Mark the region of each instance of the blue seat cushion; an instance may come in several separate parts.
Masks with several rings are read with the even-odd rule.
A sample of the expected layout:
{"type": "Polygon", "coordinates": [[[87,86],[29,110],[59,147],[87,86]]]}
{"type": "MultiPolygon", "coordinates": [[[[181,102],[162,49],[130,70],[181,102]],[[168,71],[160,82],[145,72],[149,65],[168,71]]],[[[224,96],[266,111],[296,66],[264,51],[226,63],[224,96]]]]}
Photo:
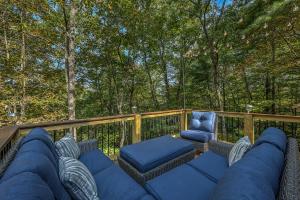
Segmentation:
{"type": "Polygon", "coordinates": [[[198,200],[202,199],[204,200],[208,199],[213,190],[216,185],[217,184],[209,179],[204,175],[192,167],[185,164],[172,170],[166,173],[151,180],[146,183],[146,188],[156,199],[161,200],[198,200]]]}
{"type": "Polygon", "coordinates": [[[277,194],[279,187],[280,179],[284,164],[284,155],[281,150],[280,150],[271,144],[267,143],[264,143],[252,149],[247,153],[246,154],[239,164],[240,167],[257,174],[260,174],[260,176],[265,178],[265,179],[271,186],[273,190],[274,194],[277,194]]]}
{"type": "Polygon", "coordinates": [[[61,183],[58,174],[57,170],[50,160],[49,160],[47,156],[39,153],[33,152],[18,152],[15,158],[5,172],[0,182],[5,181],[12,177],[24,172],[30,172],[39,175],[44,182],[48,185],[56,199],[62,199],[67,200],[71,198],[61,183]]]}
{"type": "Polygon", "coordinates": [[[37,175],[33,173],[29,172],[25,172],[14,176],[0,184],[0,194],[1,200],[41,200],[39,199],[48,200],[53,200],[55,199],[53,194],[48,185],[37,175]]]}
{"type": "Polygon", "coordinates": [[[94,175],[94,178],[96,183],[99,196],[101,200],[138,200],[143,198],[148,199],[150,200],[151,198],[146,196],[147,192],[137,183],[122,170],[122,169],[115,165],[111,165],[113,166],[109,167],[102,171],[94,175]]]}
{"type": "Polygon", "coordinates": [[[93,175],[113,165],[114,164],[107,156],[103,154],[103,152],[97,149],[96,149],[83,154],[79,157],[79,159],[88,169],[93,175]]]}
{"type": "Polygon", "coordinates": [[[203,131],[195,130],[184,130],[186,131],[181,131],[180,133],[181,137],[187,139],[201,142],[205,143],[211,140],[212,138],[213,140],[213,133],[203,131]]]}
{"type": "Polygon", "coordinates": [[[41,128],[33,128],[28,135],[22,139],[20,146],[24,145],[26,143],[34,140],[38,140],[44,143],[50,150],[56,159],[58,159],[58,157],[54,143],[51,138],[51,137],[47,131],[41,128]]]}
{"type": "Polygon", "coordinates": [[[227,158],[219,155],[211,151],[207,151],[197,158],[187,163],[189,165],[203,174],[216,183],[218,182],[218,180],[224,176],[225,172],[228,168],[228,162],[227,158]]]}
{"type": "Polygon", "coordinates": [[[286,149],[287,139],[286,134],[281,130],[277,128],[270,127],[263,131],[262,135],[257,139],[254,145],[254,147],[259,145],[263,143],[269,143],[275,146],[279,149],[280,149],[284,154],[286,149]]]}
{"type": "Polygon", "coordinates": [[[45,155],[50,160],[57,170],[58,172],[58,161],[54,155],[53,155],[51,151],[45,143],[39,140],[32,140],[23,144],[20,148],[18,152],[20,153],[25,152],[33,152],[45,155]]]}
{"type": "Polygon", "coordinates": [[[173,138],[167,135],[168,136],[164,136],[145,141],[135,144],[126,146],[122,148],[120,152],[120,156],[132,165],[141,172],[146,172],[154,168],[175,158],[183,154],[193,150],[193,146],[192,143],[185,141],[173,138]]]}

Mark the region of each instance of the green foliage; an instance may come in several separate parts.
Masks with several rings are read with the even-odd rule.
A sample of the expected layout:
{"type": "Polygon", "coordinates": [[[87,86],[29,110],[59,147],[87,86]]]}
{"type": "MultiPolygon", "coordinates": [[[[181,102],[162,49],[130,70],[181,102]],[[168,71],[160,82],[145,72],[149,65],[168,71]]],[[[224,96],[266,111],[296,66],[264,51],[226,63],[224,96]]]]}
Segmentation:
{"type": "MultiPolygon", "coordinates": [[[[169,1],[156,0],[152,1],[103,0],[99,1],[79,1],[79,9],[76,21],[76,108],[77,118],[129,113],[133,112],[132,107],[137,106],[138,112],[178,108],[224,109],[230,111],[244,111],[245,104],[253,104],[256,112],[292,112],[292,105],[299,102],[300,96],[300,54],[300,32],[299,0],[272,0],[242,1],[221,5],[215,1],[199,1],[191,0],[169,1]]],[[[67,119],[67,92],[64,61],[65,36],[66,32],[63,11],[63,1],[46,1],[40,0],[35,2],[27,1],[4,1],[0,3],[1,13],[0,90],[0,124],[32,122],[67,119]],[[18,113],[18,117],[12,119],[6,115],[9,109],[18,113]]]]}

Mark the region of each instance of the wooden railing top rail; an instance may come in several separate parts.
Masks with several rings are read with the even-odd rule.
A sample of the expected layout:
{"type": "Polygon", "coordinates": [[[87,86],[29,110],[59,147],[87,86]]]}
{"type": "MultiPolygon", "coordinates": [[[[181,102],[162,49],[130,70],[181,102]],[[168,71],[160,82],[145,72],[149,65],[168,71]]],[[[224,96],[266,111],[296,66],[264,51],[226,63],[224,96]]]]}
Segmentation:
{"type": "Polygon", "coordinates": [[[15,137],[18,133],[19,128],[16,126],[12,126],[14,127],[6,127],[0,128],[0,153],[6,145],[15,137]]]}
{"type": "MultiPolygon", "coordinates": [[[[85,119],[69,120],[47,122],[28,124],[21,125],[19,126],[20,130],[28,130],[36,127],[40,127],[48,129],[48,130],[60,128],[66,128],[77,127],[85,125],[93,125],[105,123],[110,123],[127,120],[134,120],[134,118],[136,114],[129,114],[127,115],[121,115],[109,116],[90,118],[85,119]]],[[[180,114],[184,110],[168,110],[166,111],[148,112],[140,114],[142,118],[147,118],[163,116],[180,114]]]]}
{"type": "MultiPolygon", "coordinates": [[[[172,110],[151,112],[147,112],[139,114],[118,115],[114,116],[97,117],[93,118],[72,120],[68,120],[51,122],[47,122],[31,124],[26,124],[12,127],[8,127],[0,128],[0,147],[3,147],[14,135],[18,133],[18,130],[23,131],[27,131],[33,128],[38,127],[42,127],[48,130],[52,130],[65,129],[83,126],[102,124],[107,123],[111,123],[125,121],[131,121],[144,119],[164,116],[177,115],[181,114],[182,120],[182,127],[184,128],[186,126],[187,118],[182,116],[192,112],[192,109],[179,109],[177,110],[172,110]]],[[[280,115],[265,114],[255,113],[235,112],[211,111],[209,112],[216,112],[220,116],[231,117],[235,117],[249,119],[245,121],[262,120],[274,121],[291,122],[300,123],[300,116],[280,115]]],[[[209,110],[195,110],[196,111],[200,111],[205,112],[209,110]]]]}
{"type": "Polygon", "coordinates": [[[151,112],[141,113],[141,117],[144,119],[149,118],[159,117],[163,116],[178,115],[182,113],[184,113],[182,112],[186,110],[167,110],[169,111],[165,111],[151,112]]]}
{"type": "MultiPolygon", "coordinates": [[[[285,115],[267,114],[255,113],[237,112],[216,111],[203,110],[196,110],[194,111],[207,112],[216,112],[219,116],[232,117],[244,118],[246,116],[252,116],[254,120],[263,120],[274,121],[291,122],[300,123],[300,116],[285,115]]],[[[188,113],[192,111],[187,111],[188,113]]]]}
{"type": "Polygon", "coordinates": [[[253,113],[250,115],[252,115],[254,119],[263,120],[275,121],[290,122],[300,123],[300,116],[283,115],[279,115],[265,114],[253,113]]]}
{"type": "Polygon", "coordinates": [[[83,119],[72,120],[68,120],[49,122],[37,123],[20,125],[20,130],[28,130],[33,128],[38,127],[46,128],[47,130],[51,130],[59,128],[63,129],[83,126],[101,124],[106,123],[110,123],[129,120],[134,120],[134,114],[130,114],[128,115],[122,115],[108,116],[91,118],[83,119]]]}

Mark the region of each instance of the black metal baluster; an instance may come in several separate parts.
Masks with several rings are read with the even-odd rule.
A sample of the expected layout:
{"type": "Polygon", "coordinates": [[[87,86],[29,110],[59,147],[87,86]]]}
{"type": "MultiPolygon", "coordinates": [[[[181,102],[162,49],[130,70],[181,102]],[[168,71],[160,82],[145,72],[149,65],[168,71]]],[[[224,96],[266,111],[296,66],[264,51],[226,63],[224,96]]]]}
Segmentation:
{"type": "Polygon", "coordinates": [[[108,128],[107,131],[108,137],[107,136],[108,139],[108,143],[107,141],[108,147],[107,146],[108,151],[108,157],[110,154],[110,124],[108,124],[108,128]]]}
{"type": "Polygon", "coordinates": [[[103,143],[104,140],[103,136],[104,138],[103,131],[104,127],[102,123],[101,126],[101,149],[103,152],[104,146],[104,141],[103,143]]]}

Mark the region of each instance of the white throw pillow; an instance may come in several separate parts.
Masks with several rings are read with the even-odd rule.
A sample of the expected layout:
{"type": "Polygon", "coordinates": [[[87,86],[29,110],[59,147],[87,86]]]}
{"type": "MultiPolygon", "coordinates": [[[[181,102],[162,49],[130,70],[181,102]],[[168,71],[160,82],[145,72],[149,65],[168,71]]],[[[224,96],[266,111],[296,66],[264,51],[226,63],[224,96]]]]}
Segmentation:
{"type": "Polygon", "coordinates": [[[59,160],[59,175],[60,179],[63,184],[67,189],[70,195],[76,200],[99,200],[97,192],[97,187],[94,179],[92,175],[85,165],[78,160],[75,159],[70,157],[60,157],[59,160]]]}
{"type": "Polygon", "coordinates": [[[246,151],[250,148],[251,148],[251,143],[248,137],[249,136],[245,136],[237,141],[234,145],[230,152],[228,160],[230,166],[242,158],[246,151]]]}
{"type": "Polygon", "coordinates": [[[67,157],[71,157],[75,159],[78,159],[80,155],[80,149],[78,145],[75,140],[71,134],[66,134],[63,138],[56,142],[55,141],[56,150],[59,156],[67,157]]]}

